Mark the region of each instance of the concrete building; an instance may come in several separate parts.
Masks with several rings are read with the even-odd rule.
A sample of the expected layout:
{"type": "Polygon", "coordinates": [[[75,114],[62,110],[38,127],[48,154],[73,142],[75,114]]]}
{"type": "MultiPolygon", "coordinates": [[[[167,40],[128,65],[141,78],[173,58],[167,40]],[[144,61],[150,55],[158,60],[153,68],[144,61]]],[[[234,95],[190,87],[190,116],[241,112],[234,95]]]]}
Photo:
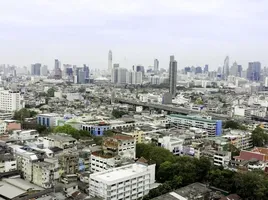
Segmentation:
{"type": "Polygon", "coordinates": [[[108,55],[108,72],[110,72],[111,74],[112,68],[112,52],[113,51],[109,50],[108,55]]]}
{"type": "Polygon", "coordinates": [[[58,158],[59,162],[59,166],[60,170],[59,169],[60,174],[64,174],[62,173],[69,174],[74,174],[78,172],[79,162],[79,156],[77,152],[70,151],[68,152],[64,152],[56,156],[58,158]]]}
{"type": "Polygon", "coordinates": [[[178,156],[181,152],[183,148],[184,139],[180,139],[176,137],[168,136],[164,136],[163,138],[159,138],[158,141],[158,142],[161,146],[162,147],[168,150],[174,154],[177,155],[178,153],[178,156]]]}
{"type": "Polygon", "coordinates": [[[41,69],[41,75],[44,76],[48,76],[48,69],[47,65],[43,65],[41,69]]]}
{"type": "Polygon", "coordinates": [[[103,142],[103,149],[105,153],[109,153],[113,155],[118,155],[122,158],[135,159],[136,157],[136,143],[135,139],[129,136],[121,135],[116,135],[112,137],[105,138],[103,142]]]}
{"type": "Polygon", "coordinates": [[[223,80],[227,80],[227,79],[229,75],[229,56],[227,56],[224,61],[224,63],[222,72],[222,76],[223,80]]]}
{"type": "Polygon", "coordinates": [[[261,63],[259,62],[249,62],[247,72],[247,79],[251,81],[260,81],[261,75],[261,63]]]}
{"type": "Polygon", "coordinates": [[[4,111],[8,111],[12,112],[24,108],[25,104],[24,103],[24,99],[22,95],[21,95],[19,91],[4,90],[2,87],[0,90],[0,110],[4,111]]]}
{"type": "Polygon", "coordinates": [[[0,121],[0,135],[2,135],[6,133],[7,127],[7,123],[3,121],[0,121]]]}
{"type": "Polygon", "coordinates": [[[24,141],[27,140],[33,140],[38,138],[39,137],[39,133],[35,130],[12,130],[14,131],[10,134],[10,138],[13,139],[24,141]]]}
{"type": "Polygon", "coordinates": [[[124,84],[128,83],[125,81],[127,81],[126,77],[127,79],[127,71],[129,71],[125,68],[118,68],[118,82],[116,83],[120,84],[124,84]]]}
{"type": "Polygon", "coordinates": [[[176,96],[176,92],[177,78],[177,60],[176,62],[174,56],[170,56],[169,71],[169,93],[171,93],[174,98],[176,96]]]}
{"type": "Polygon", "coordinates": [[[66,149],[71,148],[75,146],[77,142],[77,140],[67,135],[63,135],[57,134],[55,135],[49,135],[43,138],[44,147],[47,148],[53,147],[57,147],[62,149],[66,149]]]}
{"type": "Polygon", "coordinates": [[[38,158],[37,155],[31,152],[22,151],[18,149],[17,149],[15,153],[16,158],[17,162],[17,169],[21,171],[22,173],[23,178],[29,181],[32,181],[33,179],[33,164],[36,162],[38,162],[38,158]]]}
{"type": "Polygon", "coordinates": [[[158,59],[155,59],[154,62],[154,73],[156,73],[156,75],[159,71],[159,63],[158,59]]]}
{"type": "Polygon", "coordinates": [[[105,200],[122,200],[138,199],[149,193],[152,185],[155,181],[155,164],[149,165],[142,163],[137,162],[137,163],[132,164],[121,167],[115,168],[101,172],[91,174],[90,177],[89,188],[89,192],[90,196],[103,198],[105,200]]]}
{"type": "Polygon", "coordinates": [[[0,173],[8,172],[12,171],[17,170],[17,162],[13,155],[8,153],[4,154],[0,154],[0,173]]]}
{"type": "Polygon", "coordinates": [[[113,168],[116,166],[116,160],[115,156],[114,156],[110,154],[104,154],[100,152],[92,152],[90,159],[91,160],[90,165],[90,171],[95,172],[99,172],[113,168]]]}
{"type": "Polygon", "coordinates": [[[245,150],[249,149],[253,147],[252,137],[252,133],[248,131],[238,130],[230,130],[230,132],[222,136],[222,137],[226,139],[237,148],[241,150],[245,150]]]}
{"type": "Polygon", "coordinates": [[[48,127],[53,127],[57,126],[57,119],[61,118],[60,117],[58,114],[54,113],[49,113],[45,114],[38,114],[37,117],[37,124],[48,127]]]}
{"type": "Polygon", "coordinates": [[[167,116],[168,121],[172,127],[183,128],[189,128],[194,127],[199,128],[208,132],[209,136],[220,136],[222,133],[222,121],[220,120],[215,120],[207,119],[197,116],[187,116],[175,114],[170,114],[172,115],[167,116]]]}
{"type": "Polygon", "coordinates": [[[130,136],[134,138],[136,142],[136,144],[143,143],[145,142],[145,132],[140,130],[135,130],[131,132],[123,132],[122,134],[130,136]]]}
{"type": "Polygon", "coordinates": [[[220,166],[227,167],[231,159],[231,152],[222,151],[218,151],[214,153],[213,160],[213,164],[216,166],[220,166]]]}
{"type": "Polygon", "coordinates": [[[33,180],[32,182],[37,185],[44,188],[51,188],[54,184],[54,171],[55,169],[53,164],[46,162],[35,162],[37,163],[33,163],[33,180]]]}
{"type": "Polygon", "coordinates": [[[40,76],[41,74],[41,64],[39,63],[35,63],[37,64],[32,64],[31,67],[31,75],[36,76],[40,76]]]}

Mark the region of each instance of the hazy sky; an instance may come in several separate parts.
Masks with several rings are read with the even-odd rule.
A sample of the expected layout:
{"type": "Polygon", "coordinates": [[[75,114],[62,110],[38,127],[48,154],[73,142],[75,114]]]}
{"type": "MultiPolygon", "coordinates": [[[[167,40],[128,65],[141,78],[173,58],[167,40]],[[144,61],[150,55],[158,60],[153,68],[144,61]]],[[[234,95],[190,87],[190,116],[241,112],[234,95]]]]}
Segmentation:
{"type": "Polygon", "coordinates": [[[134,64],[153,65],[153,59],[158,58],[160,62],[160,67],[167,68],[170,55],[174,54],[180,68],[187,66],[209,64],[210,68],[216,69],[219,65],[223,65],[224,58],[229,55],[231,62],[236,61],[246,69],[248,61],[261,61],[263,67],[268,65],[268,0],[262,0],[0,0],[0,63],[13,64],[20,66],[28,66],[32,63],[37,62],[53,67],[54,58],[58,58],[61,62],[80,65],[84,63],[88,64],[93,68],[107,69],[108,55],[109,48],[113,51],[113,60],[120,63],[120,66],[129,67],[134,64]]]}

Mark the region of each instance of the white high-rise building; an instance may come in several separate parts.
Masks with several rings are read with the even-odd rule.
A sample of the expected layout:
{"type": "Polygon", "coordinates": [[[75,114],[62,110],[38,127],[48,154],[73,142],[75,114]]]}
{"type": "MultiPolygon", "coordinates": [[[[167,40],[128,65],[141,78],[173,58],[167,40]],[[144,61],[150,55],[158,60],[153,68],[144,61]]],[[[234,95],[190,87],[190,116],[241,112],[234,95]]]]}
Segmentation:
{"type": "Polygon", "coordinates": [[[158,73],[159,71],[159,63],[158,59],[155,59],[154,62],[154,73],[158,73]]]}
{"type": "Polygon", "coordinates": [[[265,77],[265,81],[264,86],[267,87],[268,87],[268,77],[265,77]]]}
{"type": "Polygon", "coordinates": [[[227,80],[227,79],[229,75],[229,57],[227,56],[224,61],[223,71],[222,76],[223,74],[223,79],[226,80],[227,80]]]}
{"type": "Polygon", "coordinates": [[[118,82],[116,83],[121,84],[126,84],[127,82],[127,71],[129,71],[125,68],[118,68],[118,82]]]}
{"type": "Polygon", "coordinates": [[[238,72],[238,65],[235,61],[230,69],[230,75],[233,76],[237,77],[239,75],[238,72]]]}
{"type": "Polygon", "coordinates": [[[112,52],[113,51],[109,50],[108,57],[108,72],[110,72],[111,74],[112,68],[112,52]]]}
{"type": "Polygon", "coordinates": [[[1,89],[0,90],[0,110],[5,111],[14,111],[19,110],[23,108],[24,108],[25,104],[24,103],[24,99],[22,95],[21,95],[19,91],[4,90],[3,88],[1,89]]]}
{"type": "Polygon", "coordinates": [[[146,164],[141,162],[136,162],[136,163],[116,168],[114,168],[100,172],[94,173],[90,175],[89,188],[89,195],[93,197],[99,197],[105,200],[111,200],[130,199],[134,200],[136,199],[140,199],[144,196],[150,192],[148,191],[152,188],[152,184],[155,183],[155,164],[151,165],[146,164]]]}
{"type": "Polygon", "coordinates": [[[47,65],[43,65],[41,69],[41,75],[43,76],[47,76],[48,74],[48,69],[47,65]]]}
{"type": "Polygon", "coordinates": [[[113,68],[111,72],[111,82],[115,84],[118,82],[118,74],[119,64],[114,64],[113,68]]]}

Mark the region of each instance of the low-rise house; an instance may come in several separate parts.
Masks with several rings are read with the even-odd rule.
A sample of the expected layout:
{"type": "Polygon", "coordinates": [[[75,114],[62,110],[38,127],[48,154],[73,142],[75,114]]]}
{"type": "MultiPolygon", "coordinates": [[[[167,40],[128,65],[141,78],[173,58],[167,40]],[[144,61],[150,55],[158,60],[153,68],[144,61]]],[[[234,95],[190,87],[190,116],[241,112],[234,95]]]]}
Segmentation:
{"type": "Polygon", "coordinates": [[[35,130],[13,130],[11,135],[10,136],[11,139],[22,140],[20,141],[31,140],[35,140],[39,137],[39,133],[35,130]]]}
{"type": "Polygon", "coordinates": [[[53,147],[57,147],[62,149],[66,149],[71,148],[76,146],[77,142],[77,140],[72,137],[68,136],[69,135],[60,134],[56,134],[54,135],[49,135],[43,138],[44,147],[47,148],[53,147]]]}

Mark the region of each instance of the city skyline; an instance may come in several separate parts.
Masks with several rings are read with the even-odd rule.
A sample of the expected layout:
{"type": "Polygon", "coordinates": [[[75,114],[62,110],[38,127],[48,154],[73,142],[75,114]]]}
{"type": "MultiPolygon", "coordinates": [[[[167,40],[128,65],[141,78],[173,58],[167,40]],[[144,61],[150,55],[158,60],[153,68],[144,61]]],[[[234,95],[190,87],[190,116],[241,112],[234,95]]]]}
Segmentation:
{"type": "Polygon", "coordinates": [[[113,2],[102,0],[95,2],[82,0],[78,1],[64,1],[60,0],[51,2],[30,0],[26,3],[14,0],[0,2],[1,14],[0,24],[2,28],[0,35],[1,50],[1,58],[0,63],[28,67],[33,63],[40,63],[48,65],[49,69],[53,68],[54,59],[58,58],[63,63],[69,63],[81,66],[85,63],[94,68],[107,69],[107,53],[110,48],[113,52],[113,63],[120,63],[122,67],[129,68],[133,65],[153,66],[153,61],[156,57],[160,63],[159,67],[167,69],[169,62],[169,55],[175,55],[178,59],[178,69],[182,69],[187,66],[204,66],[208,63],[210,70],[216,70],[219,66],[223,66],[223,61],[227,54],[230,58],[230,65],[235,61],[245,69],[249,62],[259,61],[266,67],[268,63],[266,56],[266,26],[268,2],[262,1],[226,1],[220,0],[216,2],[209,0],[197,1],[175,0],[139,1],[124,1],[120,0],[113,2]]]}

